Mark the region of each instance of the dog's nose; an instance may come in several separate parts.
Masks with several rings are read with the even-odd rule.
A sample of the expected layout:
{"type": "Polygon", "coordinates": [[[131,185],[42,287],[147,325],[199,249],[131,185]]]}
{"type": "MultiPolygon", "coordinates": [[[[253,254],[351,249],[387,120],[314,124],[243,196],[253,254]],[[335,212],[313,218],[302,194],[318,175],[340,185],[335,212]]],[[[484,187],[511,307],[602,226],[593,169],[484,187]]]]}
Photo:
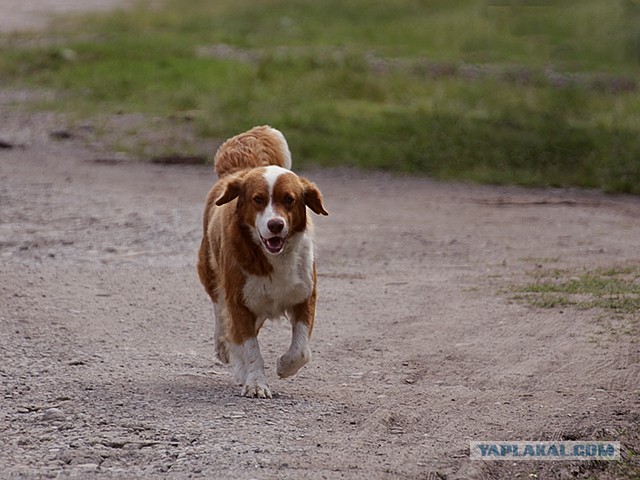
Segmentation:
{"type": "Polygon", "coordinates": [[[283,230],[284,226],[284,221],[281,219],[275,218],[268,221],[267,226],[267,227],[271,233],[277,234],[281,232],[283,230]]]}

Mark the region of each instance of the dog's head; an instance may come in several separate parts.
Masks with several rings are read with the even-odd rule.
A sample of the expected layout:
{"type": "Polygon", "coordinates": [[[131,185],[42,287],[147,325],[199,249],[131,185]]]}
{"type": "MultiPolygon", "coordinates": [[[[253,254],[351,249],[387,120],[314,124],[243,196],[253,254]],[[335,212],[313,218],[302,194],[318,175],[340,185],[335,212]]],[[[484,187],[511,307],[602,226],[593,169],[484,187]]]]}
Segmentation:
{"type": "Polygon", "coordinates": [[[269,166],[241,172],[228,179],[223,192],[214,203],[219,206],[228,203],[237,198],[237,214],[244,225],[249,227],[255,241],[261,245],[268,254],[277,255],[283,251],[287,240],[294,234],[305,230],[307,226],[306,208],[308,207],[316,214],[329,215],[324,208],[321,192],[314,184],[286,169],[276,166],[269,166]]]}

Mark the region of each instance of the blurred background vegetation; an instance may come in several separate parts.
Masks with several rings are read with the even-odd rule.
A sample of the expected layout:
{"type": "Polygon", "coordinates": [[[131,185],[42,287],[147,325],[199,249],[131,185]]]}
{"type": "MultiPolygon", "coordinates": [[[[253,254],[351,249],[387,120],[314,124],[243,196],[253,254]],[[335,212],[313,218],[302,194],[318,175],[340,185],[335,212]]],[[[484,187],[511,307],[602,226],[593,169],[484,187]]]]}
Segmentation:
{"type": "Polygon", "coordinates": [[[57,93],[33,107],[71,113],[83,119],[106,114],[130,113],[169,117],[189,123],[201,138],[222,139],[262,123],[281,129],[289,140],[296,168],[307,165],[336,166],[347,165],[422,174],[436,178],[500,184],[597,187],[606,191],[640,193],[640,0],[188,0],[142,2],[133,7],[111,13],[59,20],[43,42],[17,35],[0,39],[0,81],[8,87],[46,89],[57,93]]]}

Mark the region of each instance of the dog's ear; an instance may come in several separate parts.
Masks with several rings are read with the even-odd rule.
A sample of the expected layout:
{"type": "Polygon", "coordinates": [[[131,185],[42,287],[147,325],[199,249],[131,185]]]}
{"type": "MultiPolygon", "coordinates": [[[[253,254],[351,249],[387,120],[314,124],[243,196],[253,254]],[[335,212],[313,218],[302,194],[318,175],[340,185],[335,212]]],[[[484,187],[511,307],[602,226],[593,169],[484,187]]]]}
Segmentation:
{"type": "Polygon", "coordinates": [[[329,215],[325,209],[323,205],[323,199],[322,195],[320,191],[315,184],[303,178],[301,178],[302,183],[304,188],[304,200],[306,205],[315,213],[319,215],[329,215]]]}
{"type": "Polygon", "coordinates": [[[221,195],[216,199],[215,203],[218,207],[227,203],[228,203],[239,196],[242,190],[242,179],[238,177],[228,180],[221,195]]]}

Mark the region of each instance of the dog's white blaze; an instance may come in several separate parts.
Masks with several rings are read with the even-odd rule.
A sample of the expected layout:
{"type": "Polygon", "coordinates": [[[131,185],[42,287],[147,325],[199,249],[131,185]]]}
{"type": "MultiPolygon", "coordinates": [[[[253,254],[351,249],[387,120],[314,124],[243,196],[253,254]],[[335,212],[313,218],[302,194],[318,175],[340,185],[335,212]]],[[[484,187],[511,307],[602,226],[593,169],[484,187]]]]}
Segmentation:
{"type": "Polygon", "coordinates": [[[256,227],[261,237],[267,239],[277,236],[284,237],[287,235],[289,226],[287,223],[285,218],[276,214],[273,203],[273,194],[275,185],[279,176],[290,171],[278,166],[267,166],[264,177],[267,182],[269,190],[269,200],[265,209],[256,216],[256,227]],[[278,219],[284,222],[284,228],[280,233],[276,234],[272,233],[268,228],[268,222],[274,219],[278,219]]]}
{"type": "Polygon", "coordinates": [[[264,362],[260,351],[258,342],[256,336],[248,339],[240,345],[230,342],[229,348],[236,381],[243,386],[243,390],[242,394],[248,396],[271,397],[271,393],[268,386],[264,366],[264,362]]]}
{"type": "Polygon", "coordinates": [[[270,195],[272,194],[277,180],[279,176],[286,173],[290,173],[290,171],[284,168],[277,166],[272,165],[265,167],[265,172],[264,177],[268,184],[269,188],[270,195]]]}
{"type": "MultiPolygon", "coordinates": [[[[268,239],[277,235],[271,232],[268,228],[268,222],[273,219],[278,218],[284,221],[282,217],[277,216],[275,211],[270,197],[269,203],[265,209],[261,212],[257,214],[256,219],[256,227],[261,237],[265,239],[268,239]]],[[[283,232],[287,229],[286,222],[284,227],[283,232]]]]}

